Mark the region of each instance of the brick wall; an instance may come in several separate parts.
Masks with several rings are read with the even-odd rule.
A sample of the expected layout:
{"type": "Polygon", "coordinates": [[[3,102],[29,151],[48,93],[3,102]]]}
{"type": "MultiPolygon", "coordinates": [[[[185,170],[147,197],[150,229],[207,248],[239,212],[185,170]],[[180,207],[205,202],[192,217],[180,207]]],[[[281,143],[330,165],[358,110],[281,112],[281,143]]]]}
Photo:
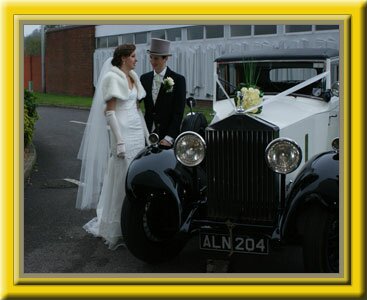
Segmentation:
{"type": "Polygon", "coordinates": [[[61,94],[79,96],[93,96],[94,91],[93,82],[93,55],[95,48],[95,26],[73,26],[62,28],[48,30],[46,33],[45,65],[45,69],[46,93],[61,94]]]}
{"type": "Polygon", "coordinates": [[[37,55],[39,56],[24,56],[24,88],[27,89],[29,88],[29,81],[32,81],[33,85],[33,91],[40,92],[42,91],[41,67],[41,56],[37,55]]]}

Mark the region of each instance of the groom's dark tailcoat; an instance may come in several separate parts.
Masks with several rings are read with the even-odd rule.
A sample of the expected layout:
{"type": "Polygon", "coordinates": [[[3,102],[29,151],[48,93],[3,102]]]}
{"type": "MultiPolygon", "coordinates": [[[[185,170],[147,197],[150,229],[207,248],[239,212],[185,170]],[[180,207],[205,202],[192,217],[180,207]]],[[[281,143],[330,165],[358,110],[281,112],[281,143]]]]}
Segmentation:
{"type": "Polygon", "coordinates": [[[174,80],[174,84],[172,92],[169,92],[165,90],[163,83],[161,85],[155,104],[154,103],[152,97],[152,88],[154,72],[153,71],[143,74],[140,79],[143,86],[146,92],[146,97],[143,99],[145,107],[145,119],[148,130],[152,133],[153,120],[155,123],[155,131],[159,136],[161,140],[167,135],[175,139],[179,133],[185,107],[186,87],[186,82],[183,76],[174,72],[167,67],[167,69],[163,80],[168,77],[170,77],[174,80]]]}

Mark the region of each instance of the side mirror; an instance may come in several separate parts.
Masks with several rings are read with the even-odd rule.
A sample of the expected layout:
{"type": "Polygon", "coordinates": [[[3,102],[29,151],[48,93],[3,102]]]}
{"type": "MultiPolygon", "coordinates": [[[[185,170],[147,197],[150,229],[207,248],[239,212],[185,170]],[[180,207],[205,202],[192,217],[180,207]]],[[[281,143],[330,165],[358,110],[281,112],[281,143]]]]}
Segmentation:
{"type": "Polygon", "coordinates": [[[186,103],[189,107],[191,109],[196,106],[196,100],[192,97],[190,97],[186,99],[186,103]]]}
{"type": "Polygon", "coordinates": [[[336,83],[335,81],[331,87],[331,90],[333,95],[338,97],[339,95],[339,85],[340,87],[339,81],[336,81],[336,83]]]}
{"type": "Polygon", "coordinates": [[[323,97],[326,102],[329,102],[333,95],[332,91],[329,89],[327,90],[326,90],[323,97]]]}
{"type": "Polygon", "coordinates": [[[186,99],[186,103],[189,107],[190,109],[190,113],[192,116],[193,112],[192,110],[196,105],[196,100],[192,97],[190,97],[186,99]]]}
{"type": "Polygon", "coordinates": [[[332,149],[337,152],[339,151],[339,137],[337,137],[333,139],[332,142],[332,149]]]}

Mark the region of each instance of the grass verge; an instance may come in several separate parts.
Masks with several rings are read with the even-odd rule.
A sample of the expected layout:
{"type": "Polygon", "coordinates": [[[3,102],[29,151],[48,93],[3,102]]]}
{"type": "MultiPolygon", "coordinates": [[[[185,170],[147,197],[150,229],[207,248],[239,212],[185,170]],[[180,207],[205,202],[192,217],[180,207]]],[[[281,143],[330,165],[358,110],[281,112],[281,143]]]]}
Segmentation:
{"type": "MultiPolygon", "coordinates": [[[[36,105],[44,105],[62,107],[88,108],[90,108],[92,104],[92,97],[85,97],[64,95],[60,95],[41,93],[35,92],[36,100],[36,105]]],[[[203,113],[209,123],[213,118],[212,111],[212,107],[207,104],[203,102],[197,101],[197,106],[192,110],[195,112],[199,112],[203,113]]],[[[185,116],[190,110],[186,105],[184,115],[185,116]]],[[[142,102],[141,108],[144,113],[144,106],[142,102]]]]}
{"type": "Polygon", "coordinates": [[[36,101],[37,105],[62,106],[60,107],[75,107],[90,108],[92,103],[92,97],[68,96],[70,95],[60,95],[41,93],[35,92],[36,97],[37,97],[36,101]]]}

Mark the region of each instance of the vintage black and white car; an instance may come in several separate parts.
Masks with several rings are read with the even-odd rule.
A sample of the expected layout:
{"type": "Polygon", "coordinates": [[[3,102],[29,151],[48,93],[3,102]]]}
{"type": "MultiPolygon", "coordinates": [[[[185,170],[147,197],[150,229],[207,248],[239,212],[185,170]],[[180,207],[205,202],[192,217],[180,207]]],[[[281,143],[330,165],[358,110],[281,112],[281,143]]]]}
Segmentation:
{"type": "Polygon", "coordinates": [[[339,272],[339,57],[337,49],[305,49],[263,50],[226,55],[215,59],[213,110],[215,114],[211,122],[207,124],[202,114],[193,112],[186,116],[182,124],[182,132],[177,138],[173,148],[165,149],[154,143],[139,153],[130,166],[126,181],[126,193],[122,213],[122,230],[128,248],[134,256],[147,262],[158,262],[167,260],[177,255],[194,234],[199,234],[199,247],[204,251],[213,251],[227,255],[235,253],[267,255],[277,246],[298,243],[302,246],[305,272],[339,272]],[[256,87],[260,92],[261,102],[246,108],[241,90],[250,74],[255,80],[256,87]]]}

